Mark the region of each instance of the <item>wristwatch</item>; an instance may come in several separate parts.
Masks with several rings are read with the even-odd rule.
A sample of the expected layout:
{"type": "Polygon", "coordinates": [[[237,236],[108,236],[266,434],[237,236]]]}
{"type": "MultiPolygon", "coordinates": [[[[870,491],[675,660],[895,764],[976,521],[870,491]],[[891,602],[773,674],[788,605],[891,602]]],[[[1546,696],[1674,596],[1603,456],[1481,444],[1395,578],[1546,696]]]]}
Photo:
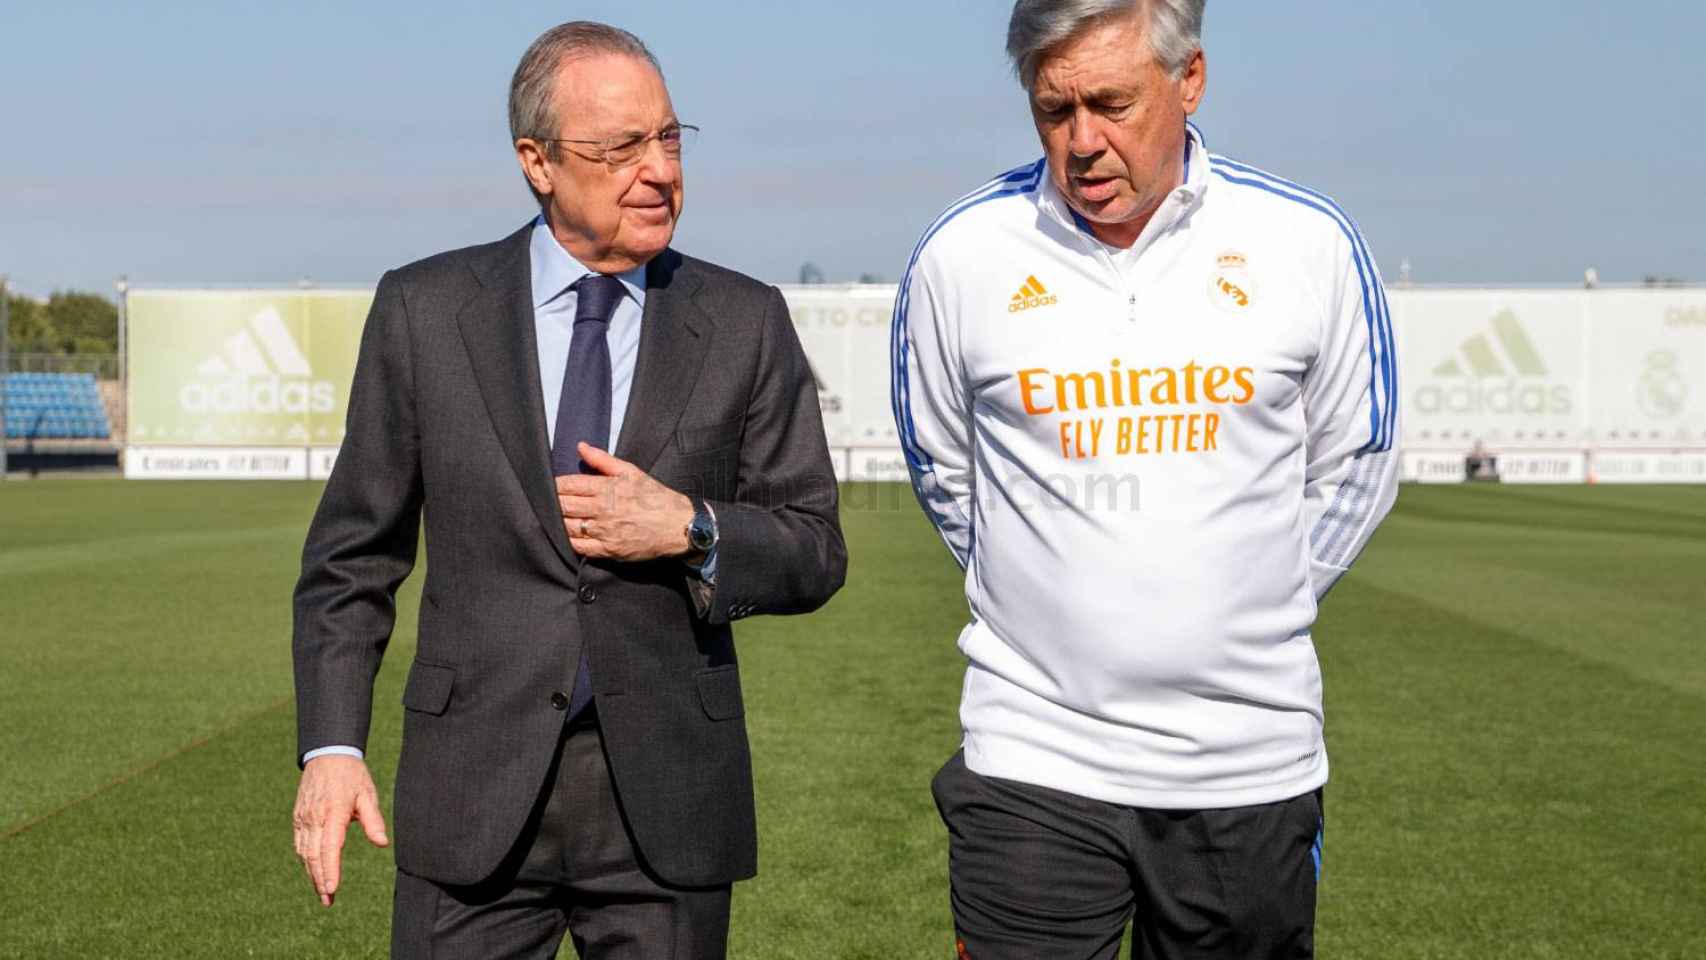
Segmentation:
{"type": "Polygon", "coordinates": [[[694,497],[692,501],[694,513],[686,528],[686,534],[692,553],[702,556],[709,553],[717,543],[717,530],[714,516],[703,499],[694,497]]]}

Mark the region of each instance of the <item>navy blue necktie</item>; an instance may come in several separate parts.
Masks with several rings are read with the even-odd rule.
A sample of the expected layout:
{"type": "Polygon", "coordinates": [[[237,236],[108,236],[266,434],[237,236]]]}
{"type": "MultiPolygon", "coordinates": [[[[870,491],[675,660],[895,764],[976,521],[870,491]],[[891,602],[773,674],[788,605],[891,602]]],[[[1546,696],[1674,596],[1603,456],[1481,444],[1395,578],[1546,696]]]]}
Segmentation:
{"type": "MultiPolygon", "coordinates": [[[[613,276],[588,275],[572,285],[578,296],[575,318],[556,418],[551,457],[553,476],[593,472],[581,461],[576,447],[580,441],[608,451],[612,404],[612,370],[606,335],[613,312],[625,293],[622,282],[613,276]]],[[[593,699],[585,637],[568,708],[568,717],[573,718],[593,699]]]]}

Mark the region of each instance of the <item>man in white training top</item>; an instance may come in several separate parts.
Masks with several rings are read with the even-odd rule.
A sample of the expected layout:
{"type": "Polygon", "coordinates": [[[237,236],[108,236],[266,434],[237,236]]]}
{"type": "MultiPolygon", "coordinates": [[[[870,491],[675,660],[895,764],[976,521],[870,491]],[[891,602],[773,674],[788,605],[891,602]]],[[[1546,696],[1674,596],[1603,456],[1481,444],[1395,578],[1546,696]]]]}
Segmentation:
{"type": "Polygon", "coordinates": [[[1351,219],[1324,195],[1210,152],[1188,117],[1202,101],[1207,70],[1200,42],[1204,0],[1019,0],[1012,12],[1007,42],[1046,156],[1000,176],[953,204],[923,234],[900,286],[893,327],[894,411],[919,501],[962,567],[971,616],[958,641],[969,662],[962,697],[963,748],[937,775],[933,792],[950,834],[951,901],[962,958],[1114,958],[1134,914],[1139,956],[1157,958],[1311,957],[1326,778],[1320,674],[1310,632],[1320,602],[1364,546],[1396,496],[1396,372],[1391,321],[1374,261],[1351,219]]]}

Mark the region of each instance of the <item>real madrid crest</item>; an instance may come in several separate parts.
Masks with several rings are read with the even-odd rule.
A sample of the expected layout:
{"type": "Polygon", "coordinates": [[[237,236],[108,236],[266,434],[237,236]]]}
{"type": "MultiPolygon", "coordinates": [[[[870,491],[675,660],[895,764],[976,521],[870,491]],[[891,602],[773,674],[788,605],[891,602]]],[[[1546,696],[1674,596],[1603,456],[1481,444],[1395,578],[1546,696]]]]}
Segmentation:
{"type": "Polygon", "coordinates": [[[1208,297],[1215,305],[1226,312],[1237,314],[1246,312],[1252,306],[1257,295],[1256,284],[1248,269],[1247,258],[1241,252],[1227,251],[1219,255],[1209,281],[1208,297]]]}

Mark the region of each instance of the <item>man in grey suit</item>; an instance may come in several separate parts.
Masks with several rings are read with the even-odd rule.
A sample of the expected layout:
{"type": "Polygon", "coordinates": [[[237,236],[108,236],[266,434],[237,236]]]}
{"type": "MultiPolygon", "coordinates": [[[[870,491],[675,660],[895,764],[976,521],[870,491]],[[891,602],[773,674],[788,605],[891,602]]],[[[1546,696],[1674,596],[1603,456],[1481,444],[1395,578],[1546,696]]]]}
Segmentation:
{"type": "Polygon", "coordinates": [[[751,766],[731,621],[754,613],[803,613],[824,604],[846,572],[835,487],[811,375],[783,301],[776,289],[668,249],[682,204],[681,149],[695,131],[677,120],[657,62],[635,36],[607,26],[579,21],[549,30],[525,53],[511,84],[510,119],[516,154],[543,215],[507,239],[430,258],[385,274],[366,325],[349,403],[347,438],[308,535],[293,609],[301,781],[294,819],[297,851],[327,907],[339,887],[342,840],[353,818],[379,846],[390,842],[363,757],[375,676],[394,624],[394,593],[413,567],[422,516],[431,553],[420,612],[418,651],[405,685],[403,747],[396,779],[396,886],[392,949],[394,957],[551,957],[567,932],[583,958],[722,957],[731,884],[757,870],[751,766]]]}

